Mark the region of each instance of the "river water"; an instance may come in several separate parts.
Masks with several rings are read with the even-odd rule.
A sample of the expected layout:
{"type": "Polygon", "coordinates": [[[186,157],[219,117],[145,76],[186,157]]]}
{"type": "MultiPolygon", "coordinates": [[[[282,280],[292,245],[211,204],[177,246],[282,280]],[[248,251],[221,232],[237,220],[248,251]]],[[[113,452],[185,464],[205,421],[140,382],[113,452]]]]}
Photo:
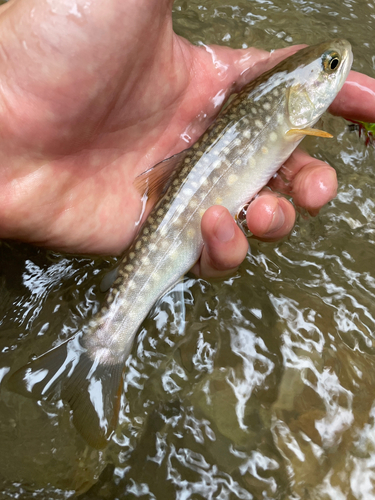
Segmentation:
{"type": "MultiPolygon", "coordinates": [[[[339,181],[339,195],[313,219],[300,212],[291,236],[278,243],[263,243],[250,238],[251,253],[235,275],[224,281],[208,281],[188,276],[184,284],[184,306],[179,301],[179,289],[161,299],[142,326],[126,370],[125,387],[119,429],[107,450],[100,452],[87,448],[71,425],[68,411],[61,405],[30,401],[0,388],[0,498],[55,500],[73,497],[77,491],[82,500],[149,499],[275,499],[334,500],[375,498],[375,302],[375,200],[374,149],[365,145],[343,119],[325,115],[322,127],[336,135],[334,140],[305,139],[304,148],[336,168],[339,181]]],[[[73,258],[19,244],[0,243],[0,381],[6,379],[12,365],[21,366],[31,355],[45,352],[56,340],[69,337],[83,320],[97,311],[104,296],[100,289],[101,280],[116,260],[108,259],[73,258]]],[[[178,0],[174,6],[174,24],[176,32],[197,44],[219,43],[238,48],[253,46],[269,49],[300,43],[310,44],[330,38],[345,37],[353,44],[354,68],[372,76],[375,62],[374,39],[375,4],[373,0],[327,0],[323,3],[311,0],[178,0]]]]}

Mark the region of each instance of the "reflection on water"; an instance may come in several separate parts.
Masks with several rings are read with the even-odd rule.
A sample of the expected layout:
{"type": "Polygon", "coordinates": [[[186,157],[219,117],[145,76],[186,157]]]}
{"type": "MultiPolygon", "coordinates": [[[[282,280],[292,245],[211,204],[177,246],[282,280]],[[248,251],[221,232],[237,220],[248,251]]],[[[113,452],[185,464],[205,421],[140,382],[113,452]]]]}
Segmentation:
{"type": "MultiPolygon", "coordinates": [[[[375,280],[374,149],[366,149],[355,134],[349,133],[343,119],[325,116],[323,128],[335,132],[336,141],[305,140],[308,150],[337,168],[340,184],[338,197],[314,219],[300,216],[290,238],[270,245],[251,240],[251,253],[236,275],[224,282],[186,279],[184,290],[184,307],[177,289],[162,299],[142,326],[125,375],[125,390],[118,431],[108,450],[99,453],[88,448],[72,427],[67,409],[51,401],[39,405],[2,389],[0,403],[0,460],[1,498],[63,499],[71,497],[74,489],[83,492],[81,499],[147,498],[152,499],[192,498],[245,499],[366,499],[375,498],[375,378],[373,367],[375,320],[374,302],[375,280]]],[[[71,335],[82,321],[96,312],[103,297],[99,286],[106,271],[115,262],[63,257],[24,246],[4,243],[0,246],[0,346],[0,381],[7,378],[9,370],[71,335]]],[[[344,35],[353,45],[355,68],[371,75],[373,64],[372,40],[375,10],[373,2],[330,0],[322,5],[312,1],[211,0],[206,2],[178,0],[174,7],[175,31],[196,43],[220,43],[235,47],[257,46],[269,49],[295,43],[308,43],[344,35]]]]}

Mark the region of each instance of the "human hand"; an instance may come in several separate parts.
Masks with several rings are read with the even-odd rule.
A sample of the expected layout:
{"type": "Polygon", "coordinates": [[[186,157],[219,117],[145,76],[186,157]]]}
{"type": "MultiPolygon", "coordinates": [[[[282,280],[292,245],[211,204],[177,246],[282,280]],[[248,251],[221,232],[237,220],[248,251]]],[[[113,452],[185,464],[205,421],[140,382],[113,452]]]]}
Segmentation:
{"type": "MultiPolygon", "coordinates": [[[[296,46],[270,53],[256,49],[234,50],[223,47],[196,47],[173,33],[171,17],[172,0],[114,2],[59,0],[11,0],[0,9],[0,67],[3,76],[0,91],[1,162],[0,175],[0,237],[17,239],[70,252],[117,254],[128,246],[134,237],[142,204],[132,182],[141,172],[193,143],[209,125],[227,96],[295,51],[296,46]]],[[[205,276],[221,275],[239,265],[247,252],[247,240],[224,207],[213,207],[203,216],[202,229],[205,245],[201,259],[193,270],[205,276]]],[[[289,186],[277,184],[278,190],[292,195],[296,203],[314,213],[335,195],[337,186],[334,169],[300,151],[296,151],[283,168],[289,186]]],[[[265,239],[280,238],[289,232],[294,223],[295,211],[289,201],[265,190],[249,205],[246,222],[254,234],[265,239]]],[[[354,113],[350,117],[374,122],[374,81],[362,75],[352,75],[333,106],[336,114],[354,113]],[[363,89],[351,85],[351,79],[355,79],[363,89]],[[354,97],[358,106],[349,109],[354,97]]]]}

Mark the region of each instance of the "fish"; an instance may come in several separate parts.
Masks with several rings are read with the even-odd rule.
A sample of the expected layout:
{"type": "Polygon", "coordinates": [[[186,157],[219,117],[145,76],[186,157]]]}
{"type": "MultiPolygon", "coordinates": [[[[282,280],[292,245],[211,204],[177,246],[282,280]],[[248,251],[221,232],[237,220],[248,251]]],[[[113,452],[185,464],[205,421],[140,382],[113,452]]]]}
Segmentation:
{"type": "Polygon", "coordinates": [[[211,205],[223,205],[234,216],[265,186],[306,135],[331,136],[312,127],[330,105],[343,85],[351,67],[353,57],[350,43],[340,38],[302,49],[245,86],[219,115],[214,122],[193,146],[159,163],[136,178],[135,185],[142,196],[146,194],[148,202],[155,204],[135,239],[120,261],[117,277],[107,294],[101,310],[71,338],[38,357],[16,371],[9,379],[8,388],[22,395],[39,400],[53,398],[61,399],[69,405],[74,426],[90,446],[100,449],[106,446],[117,425],[120,401],[123,389],[123,373],[138,330],[156,301],[177,282],[198,260],[203,247],[200,225],[203,214],[211,205]]]}

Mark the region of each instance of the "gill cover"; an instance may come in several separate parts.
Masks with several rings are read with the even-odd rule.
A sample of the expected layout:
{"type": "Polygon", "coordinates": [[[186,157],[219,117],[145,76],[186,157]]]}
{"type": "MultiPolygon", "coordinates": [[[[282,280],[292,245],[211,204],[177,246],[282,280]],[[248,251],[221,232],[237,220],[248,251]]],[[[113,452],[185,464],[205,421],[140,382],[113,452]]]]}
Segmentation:
{"type": "Polygon", "coordinates": [[[350,43],[345,40],[334,40],[323,45],[325,50],[314,58],[309,57],[308,48],[301,51],[302,58],[300,66],[293,71],[292,75],[291,84],[288,90],[287,107],[291,128],[300,130],[311,127],[318,119],[324,111],[328,108],[343,85],[348,74],[352,63],[352,55],[350,43]],[[303,53],[306,49],[306,62],[303,61],[303,53]]]}

